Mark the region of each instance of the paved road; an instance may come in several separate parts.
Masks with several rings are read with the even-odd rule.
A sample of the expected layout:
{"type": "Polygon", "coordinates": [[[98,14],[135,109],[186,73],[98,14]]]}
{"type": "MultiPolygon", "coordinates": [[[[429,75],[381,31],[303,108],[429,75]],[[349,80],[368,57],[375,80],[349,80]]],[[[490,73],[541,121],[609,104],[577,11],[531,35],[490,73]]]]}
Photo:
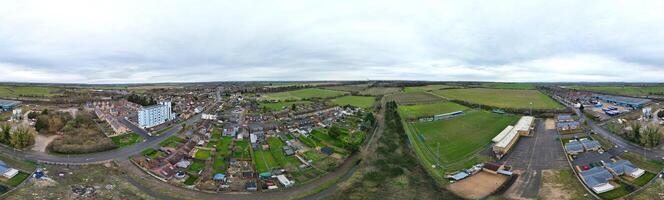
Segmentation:
{"type": "MultiPolygon", "coordinates": [[[[25,159],[49,163],[78,164],[84,164],[101,162],[113,160],[126,160],[132,155],[138,154],[145,149],[152,147],[157,147],[160,142],[180,131],[181,126],[175,126],[160,136],[149,137],[143,142],[121,148],[103,152],[84,154],[65,155],[51,154],[28,150],[19,151],[4,145],[0,145],[0,153],[12,155],[25,159]]],[[[200,115],[196,115],[185,122],[190,125],[200,120],[200,115]]]]}
{"type": "Polygon", "coordinates": [[[122,118],[118,120],[131,130],[146,139],[150,138],[151,136],[147,130],[141,128],[130,122],[126,119],[124,118],[122,118]]]}

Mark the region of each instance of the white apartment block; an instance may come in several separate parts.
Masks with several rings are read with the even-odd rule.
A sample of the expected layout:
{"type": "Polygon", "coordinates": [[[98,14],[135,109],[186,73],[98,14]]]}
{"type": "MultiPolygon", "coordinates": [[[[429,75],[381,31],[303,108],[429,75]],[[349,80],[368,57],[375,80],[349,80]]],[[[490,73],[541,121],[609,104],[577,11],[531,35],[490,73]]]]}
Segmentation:
{"type": "Polygon", "coordinates": [[[149,106],[143,107],[139,110],[138,115],[138,122],[140,127],[144,128],[148,128],[156,126],[163,123],[174,119],[176,114],[171,111],[171,101],[163,101],[156,105],[149,106]]]}

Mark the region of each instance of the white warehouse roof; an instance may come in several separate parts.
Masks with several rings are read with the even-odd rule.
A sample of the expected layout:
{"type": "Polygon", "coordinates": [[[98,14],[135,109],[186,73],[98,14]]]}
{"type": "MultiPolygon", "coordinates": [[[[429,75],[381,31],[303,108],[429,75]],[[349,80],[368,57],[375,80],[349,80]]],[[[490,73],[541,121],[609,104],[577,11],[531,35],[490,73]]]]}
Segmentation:
{"type": "Polygon", "coordinates": [[[518,136],[518,129],[514,128],[512,128],[500,141],[495,144],[495,147],[502,148],[506,148],[514,138],[518,136]]]}
{"type": "Polygon", "coordinates": [[[508,126],[491,140],[495,143],[496,143],[500,141],[507,136],[507,134],[515,127],[511,125],[508,125],[508,126]]]}
{"type": "Polygon", "coordinates": [[[516,129],[519,131],[529,131],[530,128],[533,123],[535,118],[532,116],[522,116],[515,126],[515,130],[516,129]]]}

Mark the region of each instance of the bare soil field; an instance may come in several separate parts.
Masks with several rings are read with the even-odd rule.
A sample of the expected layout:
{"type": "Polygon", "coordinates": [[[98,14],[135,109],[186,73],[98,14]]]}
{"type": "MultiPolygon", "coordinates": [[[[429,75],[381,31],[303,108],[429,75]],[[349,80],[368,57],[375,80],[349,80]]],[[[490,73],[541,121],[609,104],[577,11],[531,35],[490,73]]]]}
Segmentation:
{"type": "Polygon", "coordinates": [[[448,186],[448,189],[458,195],[464,198],[471,199],[478,199],[487,196],[499,188],[504,182],[508,180],[508,177],[506,176],[494,174],[482,171],[465,179],[455,183],[448,186]]]}
{"type": "Polygon", "coordinates": [[[430,103],[437,102],[443,100],[441,97],[429,93],[423,92],[414,92],[410,93],[400,93],[387,96],[386,99],[388,101],[395,101],[397,104],[402,105],[410,105],[415,104],[430,103]]]}

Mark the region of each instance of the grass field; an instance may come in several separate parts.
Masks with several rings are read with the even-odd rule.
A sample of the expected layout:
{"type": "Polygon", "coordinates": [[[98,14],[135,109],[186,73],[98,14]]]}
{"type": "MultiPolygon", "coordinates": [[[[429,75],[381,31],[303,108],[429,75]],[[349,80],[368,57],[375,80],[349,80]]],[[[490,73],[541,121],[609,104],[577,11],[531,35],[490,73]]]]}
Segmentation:
{"type": "Polygon", "coordinates": [[[399,113],[403,118],[408,119],[415,119],[419,117],[430,116],[438,114],[446,113],[468,109],[467,107],[452,102],[444,101],[433,103],[427,104],[405,105],[399,106],[399,113]]]}
{"type": "Polygon", "coordinates": [[[437,102],[442,100],[444,99],[440,97],[426,92],[413,92],[409,93],[402,93],[392,94],[384,98],[388,101],[394,101],[398,104],[400,105],[411,104],[415,104],[430,103],[437,102]]]}
{"type": "Polygon", "coordinates": [[[534,84],[532,83],[484,83],[480,85],[483,87],[499,89],[534,89],[536,88],[534,84]]]}
{"type": "Polygon", "coordinates": [[[279,102],[273,103],[261,103],[260,106],[264,108],[267,108],[271,110],[277,111],[282,110],[294,104],[309,104],[312,102],[308,101],[291,101],[289,102],[283,101],[279,102]]]}
{"type": "Polygon", "coordinates": [[[414,145],[416,153],[424,162],[423,166],[428,168],[439,160],[441,165],[443,165],[443,170],[434,170],[434,177],[443,179],[443,171],[453,171],[468,167],[486,159],[476,154],[490,143],[492,138],[508,125],[515,123],[518,119],[518,116],[506,115],[501,115],[485,111],[471,111],[463,115],[452,119],[421,123],[408,123],[406,127],[409,138],[414,145]],[[436,158],[436,154],[440,154],[440,159],[436,158]],[[440,153],[436,152],[439,146],[440,153]]]}
{"type": "Polygon", "coordinates": [[[324,89],[334,90],[348,92],[358,92],[366,89],[370,86],[367,84],[359,84],[357,85],[348,85],[336,86],[324,87],[324,89]]]}
{"type": "Polygon", "coordinates": [[[559,103],[540,92],[536,90],[526,90],[504,89],[495,89],[474,88],[470,89],[454,89],[433,91],[436,94],[445,97],[475,103],[503,108],[530,108],[530,102],[533,103],[532,108],[537,109],[551,109],[564,108],[559,103]]]}
{"type": "Polygon", "coordinates": [[[189,165],[188,172],[193,173],[197,173],[205,167],[205,161],[201,160],[194,160],[190,166],[189,165]]]}
{"type": "Polygon", "coordinates": [[[441,85],[428,85],[424,86],[410,87],[406,87],[404,88],[404,92],[424,92],[438,90],[442,89],[455,88],[460,88],[459,86],[441,85]]]}
{"type": "Polygon", "coordinates": [[[362,95],[366,95],[375,96],[391,94],[400,92],[401,90],[401,88],[395,87],[373,87],[369,88],[360,92],[358,92],[362,95]]]}
{"type": "Polygon", "coordinates": [[[585,90],[605,93],[621,95],[630,96],[645,96],[653,94],[664,94],[664,86],[641,87],[633,86],[569,86],[569,88],[580,90],[585,90]]]}
{"type": "Polygon", "coordinates": [[[57,88],[51,87],[29,86],[0,86],[0,97],[10,97],[10,98],[23,96],[48,97],[55,96],[59,94],[57,88]]]}
{"type": "Polygon", "coordinates": [[[361,108],[368,108],[372,107],[375,101],[375,97],[357,96],[345,96],[337,98],[331,100],[332,103],[342,106],[349,105],[361,108]]]}
{"type": "Polygon", "coordinates": [[[275,100],[279,101],[292,100],[298,100],[316,98],[326,98],[340,96],[346,94],[346,92],[337,91],[333,90],[329,90],[316,88],[310,88],[306,89],[303,89],[292,91],[273,93],[268,93],[258,99],[263,100],[275,100]]]}
{"type": "Polygon", "coordinates": [[[285,168],[285,167],[290,166],[297,166],[300,162],[293,156],[286,156],[281,148],[285,145],[283,141],[277,137],[268,137],[267,141],[270,146],[270,151],[272,155],[279,165],[285,168]]]}
{"type": "Polygon", "coordinates": [[[196,154],[195,152],[194,158],[201,160],[208,160],[206,159],[210,158],[211,153],[210,150],[201,149],[197,149],[196,154]]]}
{"type": "Polygon", "coordinates": [[[338,147],[342,147],[343,146],[342,141],[339,140],[327,134],[320,130],[314,130],[310,133],[310,137],[312,137],[324,143],[334,146],[338,147]]]}
{"type": "Polygon", "coordinates": [[[217,140],[216,149],[217,154],[221,154],[221,155],[225,156],[230,154],[230,146],[232,142],[233,137],[225,136],[227,137],[222,137],[218,142],[217,140]]]}
{"type": "Polygon", "coordinates": [[[141,136],[133,132],[119,136],[111,137],[111,139],[115,145],[116,144],[119,147],[123,147],[138,143],[142,141],[143,139],[141,136]]]}
{"type": "Polygon", "coordinates": [[[271,170],[279,167],[279,165],[275,159],[270,151],[265,151],[261,149],[257,150],[253,150],[253,158],[257,172],[261,173],[266,172],[271,172],[271,170]]]}
{"type": "Polygon", "coordinates": [[[212,169],[214,174],[219,173],[225,173],[226,171],[226,163],[223,156],[219,154],[215,155],[213,163],[213,169],[212,169]]]}
{"type": "Polygon", "coordinates": [[[235,144],[235,149],[233,153],[233,157],[237,159],[247,159],[251,157],[250,148],[251,148],[250,143],[244,140],[240,140],[242,141],[236,141],[235,144]]]}

